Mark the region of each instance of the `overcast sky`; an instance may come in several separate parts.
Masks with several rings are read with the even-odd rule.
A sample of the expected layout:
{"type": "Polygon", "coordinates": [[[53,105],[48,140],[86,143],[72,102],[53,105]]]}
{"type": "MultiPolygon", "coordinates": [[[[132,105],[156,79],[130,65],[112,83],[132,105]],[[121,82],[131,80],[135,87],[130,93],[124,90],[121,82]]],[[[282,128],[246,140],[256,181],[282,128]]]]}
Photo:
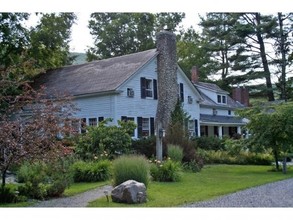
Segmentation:
{"type": "MultiPolygon", "coordinates": [[[[72,30],[72,40],[70,43],[71,51],[74,52],[85,52],[88,46],[93,46],[93,40],[91,34],[90,36],[90,31],[87,26],[88,26],[88,21],[90,16],[90,12],[79,12],[81,13],[76,13],[78,18],[77,22],[73,25],[72,30]]],[[[182,25],[184,25],[184,28],[187,28],[191,26],[191,25],[195,27],[197,24],[199,20],[198,15],[198,13],[188,13],[187,12],[186,17],[183,21],[182,25]]]]}
{"type": "MultiPolygon", "coordinates": [[[[87,27],[89,18],[91,12],[150,12],[154,13],[161,12],[186,12],[186,17],[183,21],[184,28],[187,28],[193,25],[195,29],[199,21],[198,14],[203,14],[207,12],[253,12],[257,11],[266,12],[277,12],[279,11],[288,12],[293,12],[293,0],[280,0],[277,5],[275,0],[201,0],[148,0],[146,1],[134,0],[77,0],[73,1],[63,0],[12,0],[0,0],[1,10],[3,12],[14,12],[12,11],[23,12],[76,12],[78,19],[77,24],[73,25],[72,32],[72,39],[70,45],[72,52],[85,52],[87,48],[93,45],[93,40],[87,27]]],[[[36,20],[32,19],[34,23],[36,20]]]]}

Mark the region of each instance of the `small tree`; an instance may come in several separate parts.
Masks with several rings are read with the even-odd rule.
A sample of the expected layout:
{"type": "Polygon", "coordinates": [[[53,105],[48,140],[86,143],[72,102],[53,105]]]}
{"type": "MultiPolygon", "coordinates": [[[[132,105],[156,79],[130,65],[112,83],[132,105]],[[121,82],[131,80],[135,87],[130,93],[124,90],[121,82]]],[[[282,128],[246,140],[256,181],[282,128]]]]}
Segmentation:
{"type": "Polygon", "coordinates": [[[41,92],[34,91],[32,88],[27,85],[23,86],[21,95],[15,96],[5,96],[2,101],[5,100],[8,104],[5,112],[1,112],[0,117],[0,169],[2,177],[2,186],[4,189],[5,183],[5,178],[7,171],[13,165],[23,161],[38,160],[48,160],[60,157],[65,153],[62,144],[61,138],[68,134],[73,134],[72,123],[67,123],[71,120],[75,108],[68,98],[50,99],[46,99],[41,92]]]}
{"type": "MultiPolygon", "coordinates": [[[[253,150],[257,151],[266,150],[271,150],[274,156],[276,165],[276,169],[279,170],[279,165],[278,161],[282,153],[284,156],[284,162],[287,155],[292,149],[293,143],[292,135],[293,137],[293,102],[290,103],[285,103],[278,105],[271,105],[264,107],[256,107],[244,110],[239,112],[240,116],[244,117],[249,119],[249,124],[248,122],[247,127],[252,134],[250,139],[250,143],[254,146],[253,150]]],[[[283,171],[286,172],[285,163],[283,171]]]]}
{"type": "Polygon", "coordinates": [[[112,157],[118,153],[123,153],[127,152],[131,145],[131,134],[136,126],[131,120],[126,122],[122,121],[118,121],[118,125],[106,125],[111,119],[107,119],[106,121],[100,122],[98,126],[94,127],[88,127],[87,130],[88,132],[81,136],[78,140],[76,144],[76,153],[83,159],[88,159],[90,160],[102,154],[106,151],[109,156],[112,157]]]}

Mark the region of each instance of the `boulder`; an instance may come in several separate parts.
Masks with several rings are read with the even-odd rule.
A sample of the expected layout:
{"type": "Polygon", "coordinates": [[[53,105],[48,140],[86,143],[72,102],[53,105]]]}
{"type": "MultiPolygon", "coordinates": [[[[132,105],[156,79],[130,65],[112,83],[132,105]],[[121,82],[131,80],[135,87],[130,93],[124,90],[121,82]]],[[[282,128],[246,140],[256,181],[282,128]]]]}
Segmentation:
{"type": "Polygon", "coordinates": [[[144,183],[141,183],[134,180],[128,180],[117,186],[113,189],[111,193],[111,197],[113,202],[124,203],[132,204],[135,203],[142,203],[146,202],[146,187],[144,183]]]}

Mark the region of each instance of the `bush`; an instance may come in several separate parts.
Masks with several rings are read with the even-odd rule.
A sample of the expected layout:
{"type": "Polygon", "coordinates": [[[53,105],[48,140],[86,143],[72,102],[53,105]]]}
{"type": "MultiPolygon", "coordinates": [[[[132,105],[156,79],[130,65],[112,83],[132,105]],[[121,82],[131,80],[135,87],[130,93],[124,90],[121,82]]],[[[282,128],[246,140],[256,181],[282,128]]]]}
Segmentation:
{"type": "Polygon", "coordinates": [[[150,172],[151,176],[154,181],[165,182],[175,182],[180,181],[181,177],[180,170],[181,172],[181,168],[180,163],[173,161],[170,159],[167,160],[162,162],[156,161],[151,165],[150,172]]]}
{"type": "Polygon", "coordinates": [[[18,202],[26,200],[25,199],[24,197],[20,197],[16,192],[17,191],[17,187],[16,185],[6,184],[5,187],[0,187],[0,203],[13,203],[18,202]]]}
{"type": "Polygon", "coordinates": [[[43,162],[25,163],[21,166],[17,174],[18,181],[25,184],[19,186],[18,190],[20,195],[25,196],[29,198],[40,199],[45,199],[51,197],[56,197],[62,195],[65,189],[69,186],[72,181],[72,177],[70,172],[69,167],[71,163],[71,158],[62,158],[46,163],[43,162]]]}
{"type": "Polygon", "coordinates": [[[123,155],[113,161],[113,185],[116,186],[128,180],[133,180],[144,183],[147,188],[149,181],[149,166],[148,162],[144,156],[134,155],[123,155]]]}
{"type": "Polygon", "coordinates": [[[225,150],[225,145],[224,143],[225,139],[222,139],[222,140],[216,137],[213,137],[203,136],[195,139],[196,142],[199,149],[200,148],[206,150],[216,150],[214,151],[221,150],[225,150]]]}
{"type": "Polygon", "coordinates": [[[180,146],[176,145],[167,145],[168,152],[167,153],[168,157],[172,159],[171,160],[181,163],[183,158],[183,150],[180,146]]]}
{"type": "Polygon", "coordinates": [[[88,132],[80,136],[76,144],[75,152],[81,159],[88,160],[92,160],[95,155],[99,155],[105,151],[109,153],[111,159],[115,158],[118,155],[122,153],[128,152],[131,145],[131,134],[136,126],[134,122],[130,121],[126,122],[118,121],[119,126],[113,125],[107,125],[108,120],[99,123],[99,125],[95,127],[88,127],[87,130],[88,132]]]}
{"type": "Polygon", "coordinates": [[[213,163],[220,164],[228,164],[249,165],[269,165],[272,163],[273,159],[272,155],[266,154],[258,154],[247,151],[240,151],[238,155],[234,155],[232,156],[230,152],[226,151],[216,151],[210,150],[212,151],[205,151],[205,153],[204,158],[206,163],[213,164],[213,163]]]}
{"type": "Polygon", "coordinates": [[[154,136],[150,136],[150,137],[138,139],[136,140],[132,140],[132,143],[131,150],[137,154],[140,154],[144,155],[148,158],[153,157],[156,153],[156,137],[154,136]]]}
{"type": "Polygon", "coordinates": [[[80,161],[76,162],[73,164],[71,169],[73,174],[73,178],[74,182],[93,182],[104,181],[109,179],[111,175],[111,164],[109,160],[101,160],[99,161],[88,162],[80,161]]]}

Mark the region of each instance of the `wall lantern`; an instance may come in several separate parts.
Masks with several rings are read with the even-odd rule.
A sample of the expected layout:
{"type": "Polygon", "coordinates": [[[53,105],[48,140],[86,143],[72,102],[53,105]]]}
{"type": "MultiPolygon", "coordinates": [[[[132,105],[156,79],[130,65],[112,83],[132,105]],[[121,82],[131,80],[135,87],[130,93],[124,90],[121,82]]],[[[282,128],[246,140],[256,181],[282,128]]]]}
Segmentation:
{"type": "Polygon", "coordinates": [[[165,130],[161,128],[160,130],[159,128],[159,138],[161,138],[165,137],[165,130]]]}

